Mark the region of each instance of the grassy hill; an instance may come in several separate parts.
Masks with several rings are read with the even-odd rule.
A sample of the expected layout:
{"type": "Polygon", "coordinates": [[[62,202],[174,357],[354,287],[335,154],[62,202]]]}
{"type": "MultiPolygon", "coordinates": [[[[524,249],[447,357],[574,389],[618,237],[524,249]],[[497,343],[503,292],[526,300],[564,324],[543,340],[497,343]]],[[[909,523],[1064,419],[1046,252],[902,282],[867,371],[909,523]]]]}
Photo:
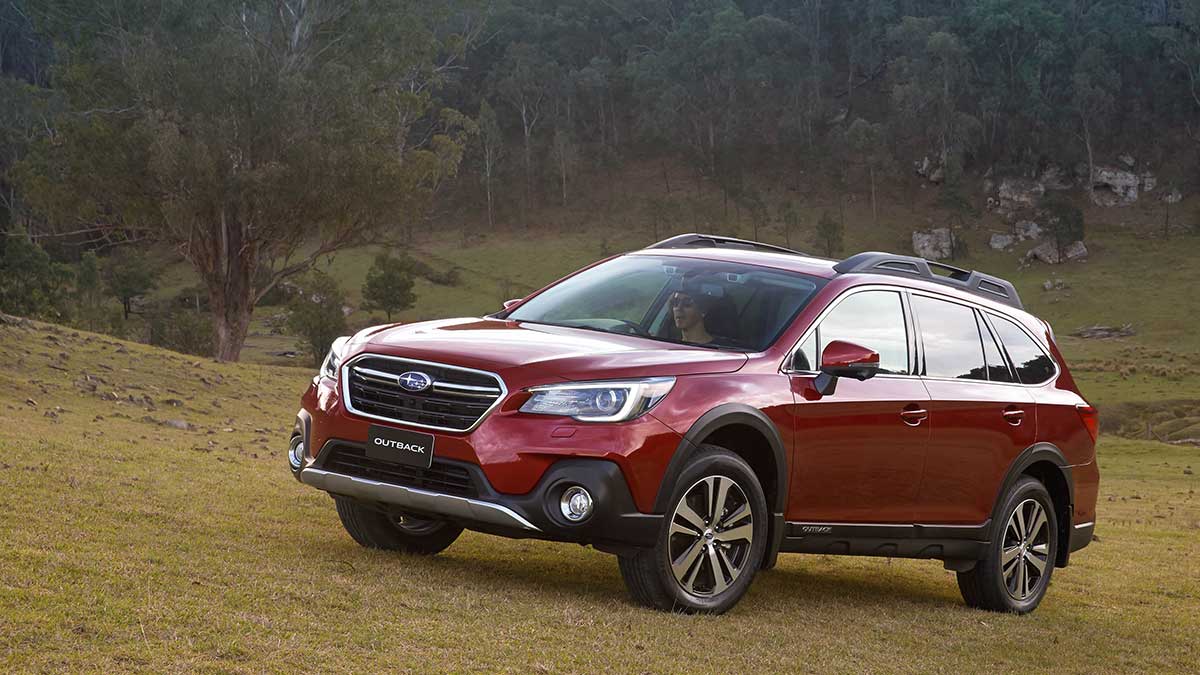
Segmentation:
{"type": "Polygon", "coordinates": [[[1200,503],[1196,496],[1200,449],[1105,436],[1100,449],[1103,477],[1097,541],[1054,576],[1054,586],[1040,610],[1028,618],[982,613],[962,606],[952,575],[935,562],[784,555],[778,568],[759,577],[745,601],[724,618],[672,616],[637,608],[629,602],[610,556],[571,545],[465,535],[440,557],[427,559],[365,551],[343,534],[329,498],[292,480],[282,455],[290,421],[311,370],[248,364],[219,364],[46,324],[4,318],[0,333],[0,505],[0,671],[193,672],[564,671],[996,671],[1056,672],[1188,671],[1199,657],[1200,503]]]}

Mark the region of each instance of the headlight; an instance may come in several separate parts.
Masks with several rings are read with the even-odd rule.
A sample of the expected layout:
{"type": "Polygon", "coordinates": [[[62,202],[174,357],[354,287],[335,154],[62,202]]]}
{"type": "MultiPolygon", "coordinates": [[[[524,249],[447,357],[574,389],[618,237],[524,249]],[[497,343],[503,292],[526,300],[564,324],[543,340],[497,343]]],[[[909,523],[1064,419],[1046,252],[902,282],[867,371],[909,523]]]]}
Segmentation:
{"type": "Polygon", "coordinates": [[[630,420],[646,412],[659,402],[672,389],[675,377],[657,377],[644,379],[617,381],[604,381],[547,385],[529,388],[534,395],[521,406],[521,412],[539,414],[568,416],[580,421],[593,422],[614,422],[630,420]]]}
{"type": "Polygon", "coordinates": [[[321,374],[332,379],[337,379],[337,374],[344,352],[345,345],[349,339],[348,335],[334,339],[331,348],[324,361],[321,368],[321,374]]]}

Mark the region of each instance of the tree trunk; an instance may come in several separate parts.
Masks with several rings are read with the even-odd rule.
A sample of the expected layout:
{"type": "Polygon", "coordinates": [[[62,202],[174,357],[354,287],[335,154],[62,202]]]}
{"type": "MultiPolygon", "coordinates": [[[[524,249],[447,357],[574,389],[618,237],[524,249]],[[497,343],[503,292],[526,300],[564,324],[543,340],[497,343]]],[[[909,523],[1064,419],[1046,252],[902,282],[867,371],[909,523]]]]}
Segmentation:
{"type": "Polygon", "coordinates": [[[877,230],[878,227],[878,218],[876,197],[875,178],[874,167],[869,165],[871,192],[871,201],[873,216],[873,224],[877,230]]]}

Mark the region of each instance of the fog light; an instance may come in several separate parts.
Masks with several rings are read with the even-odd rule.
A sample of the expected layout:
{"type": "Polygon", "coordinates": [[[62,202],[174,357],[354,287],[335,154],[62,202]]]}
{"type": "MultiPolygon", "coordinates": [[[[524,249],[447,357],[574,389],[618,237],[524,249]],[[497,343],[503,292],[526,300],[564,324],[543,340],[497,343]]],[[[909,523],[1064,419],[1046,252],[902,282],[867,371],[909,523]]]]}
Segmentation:
{"type": "Polygon", "coordinates": [[[560,509],[563,516],[572,522],[579,522],[590,516],[593,508],[593,501],[589,492],[581,486],[574,485],[567,488],[563,493],[560,500],[560,509]]]}
{"type": "Polygon", "coordinates": [[[292,438],[289,448],[288,455],[289,463],[293,469],[298,469],[302,467],[305,448],[302,436],[296,436],[292,438]]]}

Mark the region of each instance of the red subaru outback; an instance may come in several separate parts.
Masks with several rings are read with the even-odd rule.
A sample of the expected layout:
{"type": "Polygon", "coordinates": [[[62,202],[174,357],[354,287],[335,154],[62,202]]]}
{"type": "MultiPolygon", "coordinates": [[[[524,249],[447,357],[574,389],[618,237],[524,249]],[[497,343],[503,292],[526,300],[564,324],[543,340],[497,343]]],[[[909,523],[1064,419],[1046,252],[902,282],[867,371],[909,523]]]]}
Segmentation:
{"type": "Polygon", "coordinates": [[[1046,323],[1025,312],[1013,286],[1004,280],[907,256],[864,252],[837,263],[766,245],[710,235],[684,235],[589,266],[487,317],[380,326],[337,341],[303,398],[288,456],[297,479],[332,495],[347,533],[362,546],[426,554],[441,552],[466,528],[499,535],[576,542],[618,555],[621,572],[635,601],[666,610],[723,612],[742,598],[758,570],[772,567],[780,551],[939,559],[956,574],[963,597],[970,606],[1022,613],[1037,607],[1054,571],[1092,539],[1097,495],[1096,410],[1080,395],[1046,323]]]}

